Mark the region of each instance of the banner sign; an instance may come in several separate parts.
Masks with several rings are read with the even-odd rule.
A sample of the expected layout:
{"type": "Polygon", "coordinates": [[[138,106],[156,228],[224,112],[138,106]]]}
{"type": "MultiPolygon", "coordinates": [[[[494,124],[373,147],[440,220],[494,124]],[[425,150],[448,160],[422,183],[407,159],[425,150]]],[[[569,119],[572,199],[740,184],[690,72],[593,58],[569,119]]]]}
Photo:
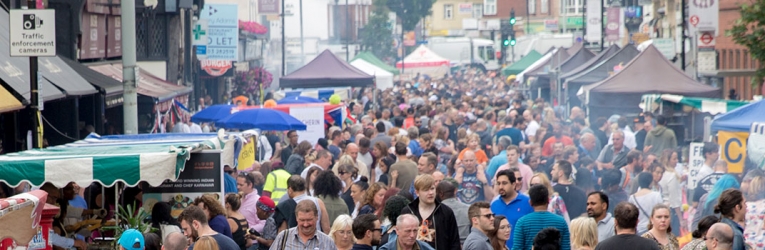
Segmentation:
{"type": "Polygon", "coordinates": [[[600,42],[602,35],[601,24],[602,26],[602,14],[601,9],[602,1],[595,1],[591,0],[586,2],[586,35],[585,37],[587,41],[592,42],[600,42]]]}
{"type": "Polygon", "coordinates": [[[459,6],[459,14],[471,14],[472,12],[472,3],[461,3],[457,6],[459,6]]]}
{"type": "Polygon", "coordinates": [[[192,204],[194,199],[205,194],[214,194],[223,205],[224,191],[224,186],[221,151],[217,150],[206,150],[201,152],[191,153],[190,159],[186,162],[184,170],[181,172],[177,181],[166,181],[161,185],[157,187],[152,187],[147,185],[143,187],[143,193],[144,208],[150,211],[154,204],[161,201],[169,203],[172,208],[171,213],[172,217],[177,217],[184,209],[192,204]]]}
{"type": "Polygon", "coordinates": [[[746,145],[749,134],[748,132],[736,132],[718,131],[718,143],[721,147],[720,155],[722,160],[726,161],[728,164],[728,173],[742,173],[744,168],[744,164],[746,160],[746,145]]]}
{"type": "Polygon", "coordinates": [[[200,61],[202,72],[202,76],[217,77],[221,76],[229,77],[233,76],[233,65],[231,61],[223,60],[214,60],[204,59],[200,61]]]}
{"type": "Polygon", "coordinates": [[[279,14],[280,6],[280,1],[278,0],[258,0],[258,10],[259,14],[279,14]]]}
{"type": "Polygon", "coordinates": [[[608,7],[606,15],[607,20],[606,25],[606,42],[618,42],[620,35],[619,30],[620,32],[620,26],[621,12],[619,7],[608,7]]]}
{"type": "Polygon", "coordinates": [[[688,2],[689,10],[689,28],[690,34],[695,34],[699,31],[709,31],[713,32],[713,35],[718,35],[719,25],[719,4],[720,0],[691,0],[688,2]]]}
{"type": "Polygon", "coordinates": [[[309,107],[290,107],[289,112],[290,115],[298,119],[302,122],[307,125],[307,130],[303,131],[297,131],[299,137],[301,141],[306,140],[314,145],[317,143],[319,138],[323,138],[325,134],[324,129],[324,116],[325,112],[323,106],[313,106],[309,107]]]}
{"type": "Polygon", "coordinates": [[[689,173],[688,178],[686,185],[688,189],[692,190],[696,187],[696,183],[705,176],[698,176],[699,171],[703,167],[705,160],[703,153],[703,143],[691,143],[689,149],[689,154],[688,169],[689,173]]]}
{"type": "Polygon", "coordinates": [[[244,170],[252,166],[255,161],[255,151],[256,147],[255,146],[257,139],[257,137],[248,138],[248,142],[244,144],[239,154],[236,169],[239,170],[244,170]]]}

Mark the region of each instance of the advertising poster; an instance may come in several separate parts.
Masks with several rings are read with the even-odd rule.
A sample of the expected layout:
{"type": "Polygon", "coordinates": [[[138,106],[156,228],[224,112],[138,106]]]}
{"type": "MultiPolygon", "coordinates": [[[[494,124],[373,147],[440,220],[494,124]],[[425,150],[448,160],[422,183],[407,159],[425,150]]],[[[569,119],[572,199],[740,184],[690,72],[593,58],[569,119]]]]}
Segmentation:
{"type": "Polygon", "coordinates": [[[150,211],[154,204],[161,201],[168,202],[172,208],[171,214],[176,218],[187,207],[193,204],[194,199],[205,194],[213,194],[223,203],[224,185],[221,152],[217,150],[207,150],[200,152],[192,153],[177,181],[166,181],[161,185],[157,187],[145,187],[143,196],[144,208],[150,211]]]}
{"type": "Polygon", "coordinates": [[[702,167],[705,161],[703,153],[703,143],[691,143],[689,148],[689,152],[688,171],[689,171],[688,180],[686,184],[689,190],[693,190],[696,186],[696,183],[704,176],[698,176],[698,173],[702,167]]]}
{"type": "Polygon", "coordinates": [[[306,124],[307,130],[303,131],[297,131],[299,137],[301,141],[306,140],[314,145],[317,143],[319,138],[323,138],[325,134],[324,129],[324,106],[314,106],[312,107],[290,107],[289,114],[302,122],[306,124]]]}

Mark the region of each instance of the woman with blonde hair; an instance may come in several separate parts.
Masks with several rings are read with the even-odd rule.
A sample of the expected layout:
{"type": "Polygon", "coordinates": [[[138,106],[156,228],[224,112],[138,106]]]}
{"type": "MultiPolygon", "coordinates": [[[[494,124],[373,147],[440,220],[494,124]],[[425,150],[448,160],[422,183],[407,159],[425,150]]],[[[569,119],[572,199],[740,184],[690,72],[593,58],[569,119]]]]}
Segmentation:
{"type": "Polygon", "coordinates": [[[529,187],[536,185],[543,185],[547,188],[550,195],[548,206],[548,212],[559,215],[564,218],[567,223],[570,223],[570,218],[564,201],[557,192],[555,192],[550,181],[545,173],[535,173],[529,181],[529,187]]]}
{"type": "Polygon", "coordinates": [[[598,242],[598,231],[597,224],[593,218],[587,217],[580,217],[571,221],[569,226],[570,230],[570,241],[572,245],[571,250],[594,250],[598,242]]]}
{"type": "Polygon", "coordinates": [[[350,216],[346,214],[347,215],[341,215],[336,218],[333,223],[330,230],[329,235],[335,243],[338,250],[348,250],[352,248],[356,240],[353,234],[352,229],[353,220],[350,216]]]}
{"type": "Polygon", "coordinates": [[[220,250],[220,249],[217,242],[212,236],[207,235],[201,237],[194,243],[193,248],[199,250],[220,250]]]}
{"type": "Polygon", "coordinates": [[[664,204],[670,206],[671,218],[671,225],[673,229],[673,234],[678,235],[681,233],[680,229],[685,227],[686,221],[681,218],[682,214],[682,192],[684,185],[682,185],[682,177],[676,170],[679,155],[674,149],[665,149],[662,153],[660,160],[661,163],[664,167],[665,171],[658,183],[661,188],[661,192],[664,204]]]}
{"type": "Polygon", "coordinates": [[[664,204],[657,204],[652,209],[649,222],[647,227],[648,231],[641,236],[650,239],[656,242],[661,250],[675,250],[680,249],[678,240],[675,235],[671,233],[670,218],[670,207],[664,204]]]}

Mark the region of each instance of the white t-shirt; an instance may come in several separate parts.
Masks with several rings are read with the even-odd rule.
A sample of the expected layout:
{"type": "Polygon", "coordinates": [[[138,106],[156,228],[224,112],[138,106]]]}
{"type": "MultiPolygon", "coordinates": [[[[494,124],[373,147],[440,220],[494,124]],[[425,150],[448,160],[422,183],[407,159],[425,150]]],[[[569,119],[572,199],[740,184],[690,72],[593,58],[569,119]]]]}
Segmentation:
{"type": "Polygon", "coordinates": [[[525,131],[526,135],[531,137],[535,136],[536,132],[539,128],[540,126],[538,122],[534,120],[532,120],[527,126],[526,130],[525,131]]]}

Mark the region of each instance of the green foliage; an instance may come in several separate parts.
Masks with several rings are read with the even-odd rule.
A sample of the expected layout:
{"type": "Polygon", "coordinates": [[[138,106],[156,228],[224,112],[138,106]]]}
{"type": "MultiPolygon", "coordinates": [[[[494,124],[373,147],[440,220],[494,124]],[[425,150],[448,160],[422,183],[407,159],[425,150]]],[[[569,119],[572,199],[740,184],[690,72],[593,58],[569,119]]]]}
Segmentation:
{"type": "Polygon", "coordinates": [[[384,59],[388,57],[394,57],[396,54],[393,48],[392,27],[389,26],[388,19],[388,14],[390,11],[386,6],[386,0],[373,0],[373,11],[369,19],[369,22],[364,27],[362,34],[362,39],[361,43],[364,50],[369,51],[379,58],[384,59]]]}
{"type": "Polygon", "coordinates": [[[135,203],[132,205],[128,205],[127,208],[122,206],[118,206],[118,215],[120,220],[117,226],[102,227],[103,230],[115,230],[115,239],[119,239],[123,232],[129,229],[135,229],[143,233],[153,232],[157,232],[159,229],[152,227],[150,222],[147,219],[149,218],[150,214],[142,207],[135,209],[136,205],[135,203]]]}
{"type": "Polygon", "coordinates": [[[414,30],[418,22],[422,19],[431,14],[432,6],[435,2],[435,0],[387,0],[387,5],[390,10],[396,13],[397,17],[401,21],[402,27],[404,31],[410,31],[414,30]]]}
{"type": "Polygon", "coordinates": [[[748,4],[742,4],[740,13],[742,18],[737,19],[735,23],[731,29],[727,31],[727,35],[732,37],[734,42],[748,48],[753,59],[759,62],[759,66],[752,81],[752,86],[761,86],[765,77],[765,0],[753,0],[748,4]]]}

